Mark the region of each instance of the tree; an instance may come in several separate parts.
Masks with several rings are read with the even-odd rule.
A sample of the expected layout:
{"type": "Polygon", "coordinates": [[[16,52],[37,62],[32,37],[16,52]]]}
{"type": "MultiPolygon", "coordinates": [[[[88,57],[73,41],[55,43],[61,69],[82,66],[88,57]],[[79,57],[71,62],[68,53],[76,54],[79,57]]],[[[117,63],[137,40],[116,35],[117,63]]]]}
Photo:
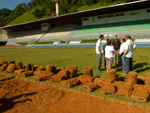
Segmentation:
{"type": "Polygon", "coordinates": [[[20,4],[17,6],[16,7],[14,10],[15,14],[18,16],[22,15],[24,13],[28,10],[28,8],[27,4],[23,3],[21,4],[20,4]]]}
{"type": "Polygon", "coordinates": [[[2,8],[4,9],[0,9],[0,16],[3,15],[5,17],[9,15],[12,11],[6,8],[2,8]]]}
{"type": "Polygon", "coordinates": [[[42,17],[41,12],[37,7],[33,13],[35,16],[39,18],[40,17],[42,17]]]}
{"type": "Polygon", "coordinates": [[[41,14],[42,16],[46,14],[46,8],[44,6],[41,11],[41,14]]]}

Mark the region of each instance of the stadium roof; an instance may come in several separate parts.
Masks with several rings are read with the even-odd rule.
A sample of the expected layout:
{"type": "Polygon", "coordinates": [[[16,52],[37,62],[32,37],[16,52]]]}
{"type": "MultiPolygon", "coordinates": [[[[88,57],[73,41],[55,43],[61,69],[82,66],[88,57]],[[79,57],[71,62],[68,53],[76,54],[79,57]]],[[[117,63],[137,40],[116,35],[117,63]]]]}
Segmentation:
{"type": "Polygon", "coordinates": [[[42,23],[46,23],[54,21],[59,20],[70,18],[75,18],[92,16],[97,15],[106,14],[120,12],[134,10],[148,8],[150,8],[150,0],[140,0],[138,1],[130,2],[116,5],[105,7],[98,8],[90,10],[82,11],[69,14],[61,15],[57,17],[47,18],[41,20],[33,21],[25,23],[13,25],[1,27],[3,29],[18,27],[29,25],[42,23]]]}

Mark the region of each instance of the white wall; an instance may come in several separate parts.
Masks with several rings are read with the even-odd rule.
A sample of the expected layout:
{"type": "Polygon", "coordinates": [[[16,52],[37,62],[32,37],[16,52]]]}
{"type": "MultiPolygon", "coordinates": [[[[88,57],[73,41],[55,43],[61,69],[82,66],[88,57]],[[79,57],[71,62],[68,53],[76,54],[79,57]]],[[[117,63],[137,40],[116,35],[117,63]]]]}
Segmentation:
{"type": "Polygon", "coordinates": [[[139,10],[136,10],[123,12],[108,14],[94,16],[90,17],[83,17],[82,20],[82,26],[93,25],[102,24],[111,23],[118,22],[129,21],[133,21],[146,19],[150,19],[150,12],[147,12],[148,9],[143,9],[139,10]],[[125,14],[122,16],[115,16],[118,14],[123,14],[121,13],[125,14]],[[109,15],[114,15],[114,17],[106,17],[109,15]],[[98,19],[99,16],[101,17],[105,16],[105,18],[102,18],[98,19]],[[84,20],[84,19],[89,19],[85,21],[84,20]]]}
{"type": "Polygon", "coordinates": [[[41,24],[41,31],[49,31],[47,30],[51,29],[51,24],[49,23],[45,23],[41,24]]]}

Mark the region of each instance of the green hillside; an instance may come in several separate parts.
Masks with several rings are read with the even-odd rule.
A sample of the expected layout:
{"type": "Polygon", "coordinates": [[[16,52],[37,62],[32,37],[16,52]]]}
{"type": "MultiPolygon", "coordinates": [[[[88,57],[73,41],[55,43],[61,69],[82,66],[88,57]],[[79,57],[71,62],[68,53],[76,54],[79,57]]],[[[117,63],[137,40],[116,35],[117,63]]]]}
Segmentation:
{"type": "Polygon", "coordinates": [[[12,25],[17,24],[24,23],[32,21],[39,20],[45,18],[47,18],[47,16],[43,16],[42,18],[38,18],[34,16],[36,15],[33,15],[33,13],[36,8],[41,9],[42,9],[42,6],[37,6],[35,7],[21,15],[21,16],[15,19],[15,20],[8,24],[8,25],[12,25]]]}
{"type": "Polygon", "coordinates": [[[91,5],[86,5],[78,8],[78,11],[82,11],[87,10],[98,8],[109,6],[110,6],[114,5],[119,4],[124,2],[114,2],[110,4],[106,3],[99,3],[91,5]]]}

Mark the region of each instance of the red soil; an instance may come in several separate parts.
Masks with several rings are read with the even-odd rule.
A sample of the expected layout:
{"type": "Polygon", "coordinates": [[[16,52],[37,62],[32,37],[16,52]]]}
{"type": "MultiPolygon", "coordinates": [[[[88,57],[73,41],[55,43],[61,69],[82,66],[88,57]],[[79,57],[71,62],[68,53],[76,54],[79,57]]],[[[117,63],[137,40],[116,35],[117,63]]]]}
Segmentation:
{"type": "Polygon", "coordinates": [[[0,78],[2,78],[10,75],[7,74],[1,73],[0,73],[0,78]]]}
{"type": "Polygon", "coordinates": [[[141,107],[131,104],[119,101],[111,100],[104,98],[94,96],[86,94],[74,92],[74,91],[67,90],[60,88],[43,84],[37,83],[23,79],[15,78],[11,78],[13,79],[2,81],[0,81],[0,112],[11,113],[149,113],[150,109],[141,107]]]}
{"type": "Polygon", "coordinates": [[[22,45],[3,45],[5,46],[0,46],[1,47],[22,47],[22,45]]]}

